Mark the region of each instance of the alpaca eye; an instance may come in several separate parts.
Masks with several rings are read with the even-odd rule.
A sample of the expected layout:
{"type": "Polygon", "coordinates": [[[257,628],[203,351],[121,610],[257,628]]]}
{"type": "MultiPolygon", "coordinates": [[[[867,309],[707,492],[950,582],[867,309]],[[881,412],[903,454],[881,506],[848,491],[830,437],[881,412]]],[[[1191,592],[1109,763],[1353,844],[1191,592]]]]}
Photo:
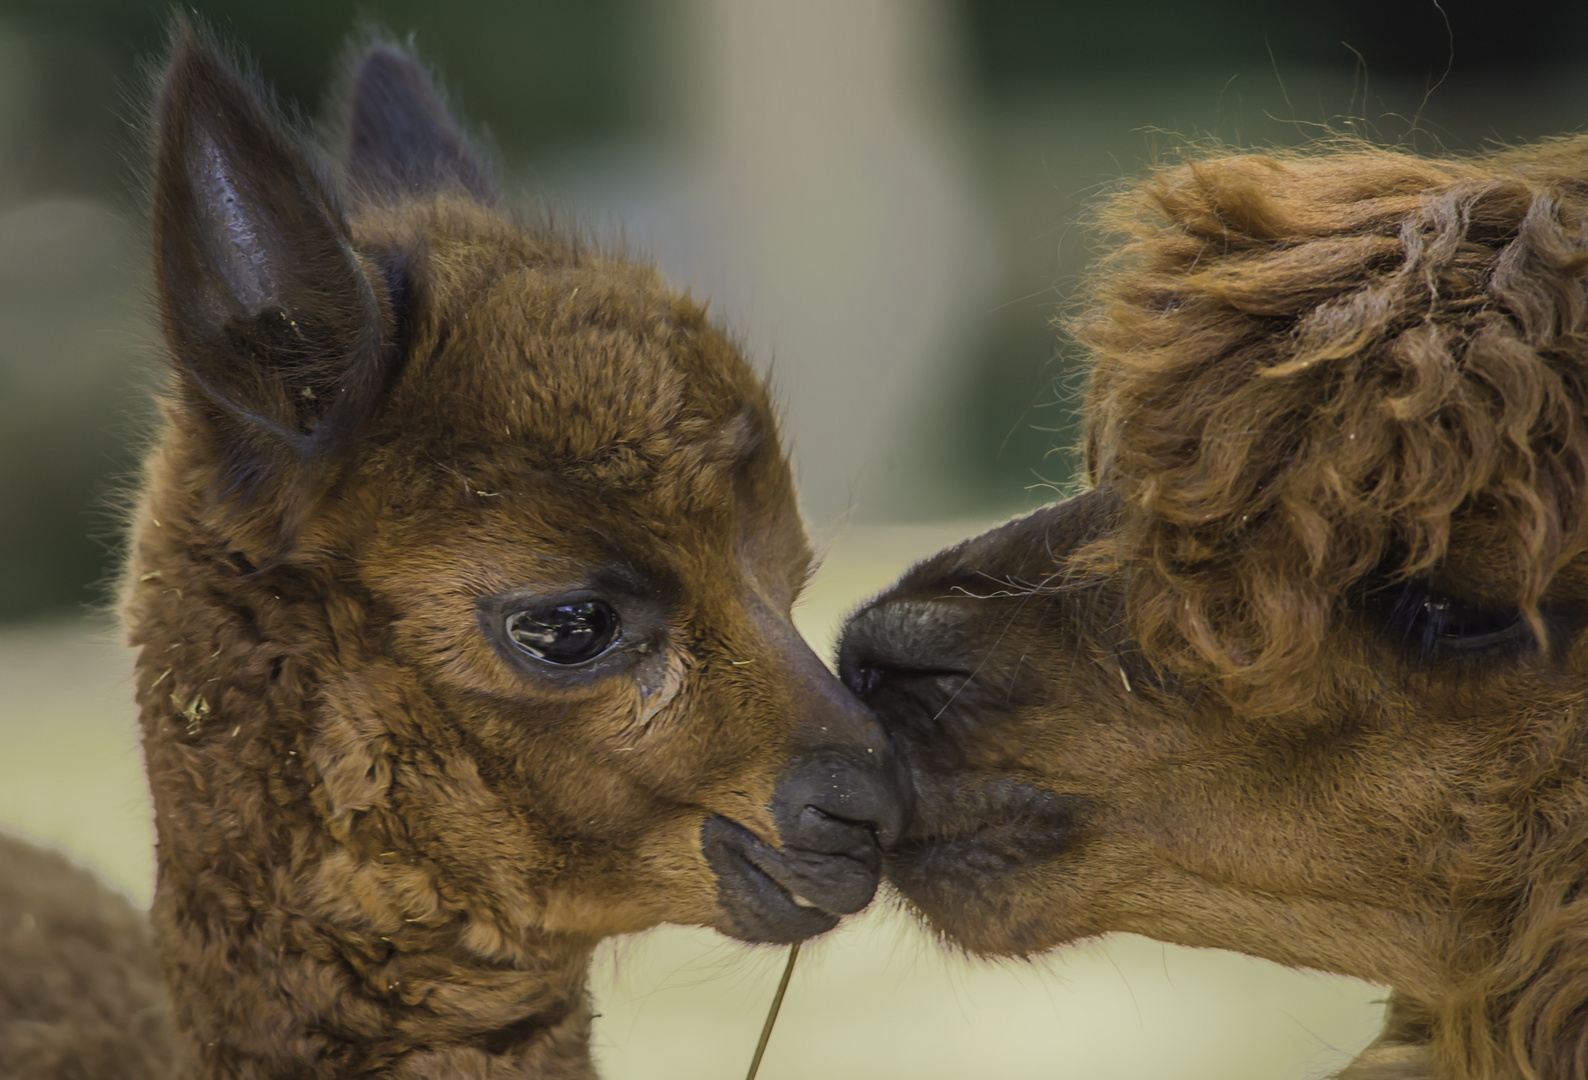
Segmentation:
{"type": "Polygon", "coordinates": [[[1486,610],[1448,599],[1430,597],[1423,601],[1424,617],[1437,637],[1467,639],[1482,638],[1504,631],[1517,624],[1521,616],[1515,612],[1486,610]]]}
{"type": "Polygon", "coordinates": [[[508,616],[506,626],[508,637],[522,650],[539,659],[558,665],[578,665],[598,657],[609,649],[617,637],[620,625],[617,613],[604,601],[591,599],[573,602],[553,603],[518,611],[508,616]]]}
{"type": "Polygon", "coordinates": [[[1526,632],[1527,626],[1518,610],[1506,608],[1486,608],[1409,585],[1396,605],[1396,613],[1406,639],[1426,652],[1442,651],[1471,652],[1510,642],[1526,632]]]}

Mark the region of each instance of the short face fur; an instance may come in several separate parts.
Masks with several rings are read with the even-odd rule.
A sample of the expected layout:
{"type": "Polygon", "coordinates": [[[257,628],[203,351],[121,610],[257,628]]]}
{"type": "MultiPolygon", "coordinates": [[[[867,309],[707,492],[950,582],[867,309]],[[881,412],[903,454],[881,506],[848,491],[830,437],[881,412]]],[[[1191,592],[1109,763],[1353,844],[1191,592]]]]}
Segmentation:
{"type": "Polygon", "coordinates": [[[351,72],[341,190],[323,182],[305,150],[211,50],[184,37],[161,86],[154,208],[157,290],[174,373],[134,535],[126,598],[159,840],[155,918],[189,1074],[202,1075],[587,1075],[585,961],[597,939],[669,922],[706,924],[747,941],[796,942],[869,902],[880,870],[879,848],[903,823],[889,748],[875,723],[802,642],[789,618],[811,562],[766,392],[730,340],[653,273],[504,212],[420,68],[403,51],[377,44],[351,72]]]}
{"type": "Polygon", "coordinates": [[[1557,1077],[1588,1075],[1588,647],[1588,287],[1588,143],[1578,140],[1442,163],[1362,148],[1279,159],[1243,155],[1163,171],[1109,203],[1103,219],[1126,238],[1103,263],[1075,332],[1095,358],[1087,415],[1090,490],[929,558],[851,620],[842,647],[842,673],[882,717],[915,783],[916,818],[890,857],[888,873],[908,902],[943,936],[975,953],[1027,955],[1087,935],[1123,930],[1350,974],[1395,987],[1391,1027],[1348,1076],[1557,1077]]]}

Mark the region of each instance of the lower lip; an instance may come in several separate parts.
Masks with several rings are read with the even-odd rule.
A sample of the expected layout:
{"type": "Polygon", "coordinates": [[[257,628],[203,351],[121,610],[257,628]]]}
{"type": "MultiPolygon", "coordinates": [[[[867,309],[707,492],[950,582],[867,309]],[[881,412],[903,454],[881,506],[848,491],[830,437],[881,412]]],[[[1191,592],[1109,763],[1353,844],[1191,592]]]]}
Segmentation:
{"type": "Polygon", "coordinates": [[[734,853],[738,871],[749,882],[760,900],[764,911],[784,920],[805,921],[819,928],[809,931],[816,934],[837,925],[839,917],[813,905],[797,903],[792,893],[781,885],[769,874],[758,866],[741,850],[734,853]]]}

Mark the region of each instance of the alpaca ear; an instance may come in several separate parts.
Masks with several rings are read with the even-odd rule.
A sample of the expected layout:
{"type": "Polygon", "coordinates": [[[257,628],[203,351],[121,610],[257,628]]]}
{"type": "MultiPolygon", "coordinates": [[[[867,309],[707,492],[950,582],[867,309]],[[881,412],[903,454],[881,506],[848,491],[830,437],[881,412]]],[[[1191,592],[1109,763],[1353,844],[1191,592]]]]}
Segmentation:
{"type": "Polygon", "coordinates": [[[349,240],[347,230],[304,154],[237,74],[189,32],[182,32],[159,92],[153,212],[156,284],[166,338],[177,367],[182,396],[216,429],[223,458],[221,483],[227,495],[246,494],[273,474],[324,461],[342,446],[373,409],[393,368],[383,344],[382,304],[349,240]]]}
{"type": "Polygon", "coordinates": [[[493,201],[494,193],[460,129],[447,112],[427,72],[409,53],[394,45],[380,42],[367,49],[353,65],[348,106],[346,157],[349,186],[355,196],[386,201],[453,189],[483,202],[493,201]]]}

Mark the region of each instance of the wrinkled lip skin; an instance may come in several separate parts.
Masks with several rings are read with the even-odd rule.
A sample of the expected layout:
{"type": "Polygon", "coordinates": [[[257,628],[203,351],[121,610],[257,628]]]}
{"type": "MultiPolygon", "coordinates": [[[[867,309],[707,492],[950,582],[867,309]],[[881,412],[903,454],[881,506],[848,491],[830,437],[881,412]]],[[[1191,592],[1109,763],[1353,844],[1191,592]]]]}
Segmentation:
{"type": "Polygon", "coordinates": [[[719,900],[728,914],[733,934],[746,942],[791,944],[835,928],[842,915],[858,911],[869,902],[878,883],[878,875],[852,858],[790,849],[782,852],[759,839],[745,827],[722,816],[712,816],[702,826],[702,850],[717,877],[719,900]]]}
{"type": "Polygon", "coordinates": [[[912,901],[949,890],[983,891],[995,878],[1018,870],[1022,864],[1039,862],[1067,854],[1078,844],[1078,820],[1084,800],[1054,792],[1024,781],[1007,779],[959,792],[950,784],[921,784],[918,777],[916,825],[887,854],[887,876],[912,901]]]}

